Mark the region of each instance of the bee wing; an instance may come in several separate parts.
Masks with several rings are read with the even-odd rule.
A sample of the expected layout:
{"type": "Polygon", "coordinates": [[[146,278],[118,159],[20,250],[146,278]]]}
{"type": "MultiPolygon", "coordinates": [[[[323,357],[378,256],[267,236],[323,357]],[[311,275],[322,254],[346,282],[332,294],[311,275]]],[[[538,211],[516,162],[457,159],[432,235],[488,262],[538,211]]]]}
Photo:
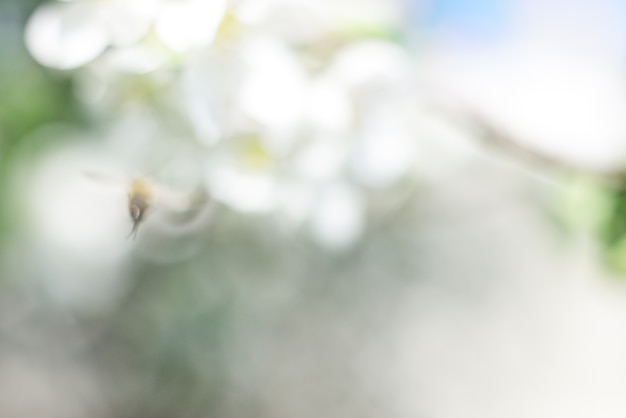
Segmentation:
{"type": "Polygon", "coordinates": [[[126,190],[128,187],[128,182],[127,180],[110,175],[99,172],[88,170],[84,170],[83,174],[86,178],[100,186],[102,186],[112,190],[113,191],[120,192],[126,190]]]}
{"type": "Polygon", "coordinates": [[[206,206],[210,199],[205,190],[196,190],[193,192],[180,192],[162,185],[154,185],[155,201],[155,205],[172,211],[181,212],[194,211],[206,206]]]}
{"type": "Polygon", "coordinates": [[[153,189],[155,196],[155,205],[170,210],[181,212],[187,211],[192,208],[192,200],[190,194],[179,192],[167,187],[160,185],[153,185],[153,189]]]}

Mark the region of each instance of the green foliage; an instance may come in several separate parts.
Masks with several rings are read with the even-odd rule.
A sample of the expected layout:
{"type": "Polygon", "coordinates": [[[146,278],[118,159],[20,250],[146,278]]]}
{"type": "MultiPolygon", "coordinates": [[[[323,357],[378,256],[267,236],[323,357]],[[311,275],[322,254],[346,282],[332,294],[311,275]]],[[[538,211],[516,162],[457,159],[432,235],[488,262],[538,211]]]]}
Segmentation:
{"type": "Polygon", "coordinates": [[[614,186],[609,186],[589,177],[582,177],[577,179],[561,193],[558,201],[556,218],[559,224],[570,234],[578,232],[588,233],[598,238],[604,260],[607,266],[618,274],[626,276],[626,189],[614,186]]]}
{"type": "Polygon", "coordinates": [[[614,201],[611,190],[602,185],[593,179],[586,177],[581,177],[576,179],[557,195],[556,214],[556,219],[558,223],[565,231],[570,232],[583,230],[590,231],[597,231],[603,229],[607,219],[613,210],[614,201]]]}
{"type": "Polygon", "coordinates": [[[8,195],[10,170],[14,163],[49,144],[28,142],[29,135],[38,129],[51,123],[77,121],[81,118],[73,96],[70,78],[60,73],[56,74],[46,71],[36,64],[27,56],[25,51],[6,50],[0,49],[0,59],[3,63],[0,73],[0,203],[0,239],[11,230],[13,216],[8,195]]]}
{"type": "Polygon", "coordinates": [[[607,217],[600,230],[600,235],[605,248],[605,258],[609,266],[621,274],[626,275],[626,190],[620,188],[612,191],[610,195],[610,209],[607,217]]]}

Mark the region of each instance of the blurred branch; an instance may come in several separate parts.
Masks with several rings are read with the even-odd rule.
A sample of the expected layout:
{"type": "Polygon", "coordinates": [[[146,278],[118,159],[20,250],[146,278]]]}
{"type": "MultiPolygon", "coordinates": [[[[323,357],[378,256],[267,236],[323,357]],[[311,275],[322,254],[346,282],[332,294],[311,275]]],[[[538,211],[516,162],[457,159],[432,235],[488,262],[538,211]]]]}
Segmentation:
{"type": "Polygon", "coordinates": [[[622,168],[611,170],[604,170],[596,169],[573,162],[548,153],[543,152],[526,145],[524,141],[500,125],[492,118],[472,106],[465,104],[459,99],[448,93],[443,89],[437,89],[432,86],[426,86],[427,106],[450,118],[457,124],[470,129],[485,146],[499,150],[527,164],[540,167],[544,171],[549,171],[559,175],[578,176],[582,175],[592,177],[608,187],[620,190],[626,190],[626,171],[622,168]]]}

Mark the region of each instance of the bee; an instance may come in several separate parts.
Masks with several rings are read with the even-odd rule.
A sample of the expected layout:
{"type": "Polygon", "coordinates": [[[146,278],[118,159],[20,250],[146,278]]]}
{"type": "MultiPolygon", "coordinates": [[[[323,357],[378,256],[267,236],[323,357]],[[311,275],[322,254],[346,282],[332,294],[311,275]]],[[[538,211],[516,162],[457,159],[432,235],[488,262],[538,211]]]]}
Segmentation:
{"type": "Polygon", "coordinates": [[[199,197],[176,192],[147,178],[135,178],[129,181],[125,181],[97,173],[89,172],[84,172],[88,177],[101,183],[105,182],[116,187],[122,186],[126,188],[127,198],[127,207],[129,216],[132,223],[132,228],[127,238],[136,239],[140,225],[145,221],[148,214],[155,208],[164,208],[170,211],[179,212],[186,212],[196,209],[206,203],[205,196],[199,197]]]}
{"type": "Polygon", "coordinates": [[[135,239],[137,235],[138,229],[141,223],[145,218],[147,212],[154,202],[155,194],[154,189],[150,183],[143,179],[134,179],[130,184],[128,194],[128,208],[132,223],[132,228],[130,233],[127,238],[131,238],[135,239]]]}

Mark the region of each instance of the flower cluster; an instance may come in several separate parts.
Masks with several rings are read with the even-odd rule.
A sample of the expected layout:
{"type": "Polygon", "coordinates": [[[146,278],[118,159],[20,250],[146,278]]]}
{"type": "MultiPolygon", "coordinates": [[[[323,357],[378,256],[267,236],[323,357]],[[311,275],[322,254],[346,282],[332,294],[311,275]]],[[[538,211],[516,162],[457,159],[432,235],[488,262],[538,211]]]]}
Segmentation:
{"type": "Polygon", "coordinates": [[[38,62],[54,69],[71,71],[78,97],[96,121],[107,121],[106,142],[141,167],[157,166],[163,172],[193,172],[216,200],[242,213],[275,214],[277,220],[290,230],[307,229],[322,245],[337,249],[351,246],[364,231],[372,204],[371,193],[394,193],[403,182],[412,181],[417,165],[428,168],[436,143],[429,144],[424,133],[434,126],[418,107],[414,60],[402,42],[402,4],[383,0],[232,0],[73,0],[45,4],[35,11],[27,26],[25,38],[28,49],[38,62]]]}

